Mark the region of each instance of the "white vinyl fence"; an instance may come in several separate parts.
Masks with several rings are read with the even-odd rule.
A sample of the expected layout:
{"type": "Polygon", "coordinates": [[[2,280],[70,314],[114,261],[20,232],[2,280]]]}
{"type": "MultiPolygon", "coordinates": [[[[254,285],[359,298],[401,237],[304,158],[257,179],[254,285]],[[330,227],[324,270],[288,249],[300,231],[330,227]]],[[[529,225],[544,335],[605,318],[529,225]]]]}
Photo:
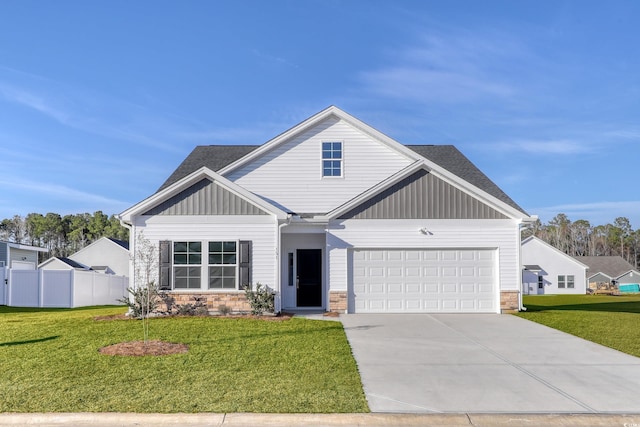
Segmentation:
{"type": "Polygon", "coordinates": [[[0,269],[0,279],[4,279],[0,288],[0,304],[19,307],[34,307],[67,308],[101,305],[121,305],[117,300],[127,296],[128,278],[124,276],[119,276],[104,274],[88,271],[62,270],[28,270],[0,269]]]}

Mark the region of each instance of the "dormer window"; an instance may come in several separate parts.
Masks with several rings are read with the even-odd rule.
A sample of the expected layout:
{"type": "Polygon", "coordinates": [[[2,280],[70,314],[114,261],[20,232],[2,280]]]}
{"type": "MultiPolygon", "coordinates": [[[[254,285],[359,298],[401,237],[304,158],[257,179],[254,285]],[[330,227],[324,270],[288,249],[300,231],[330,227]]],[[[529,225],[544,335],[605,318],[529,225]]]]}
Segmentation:
{"type": "Polygon", "coordinates": [[[342,177],[343,151],[342,146],[342,142],[322,142],[322,177],[342,177]]]}

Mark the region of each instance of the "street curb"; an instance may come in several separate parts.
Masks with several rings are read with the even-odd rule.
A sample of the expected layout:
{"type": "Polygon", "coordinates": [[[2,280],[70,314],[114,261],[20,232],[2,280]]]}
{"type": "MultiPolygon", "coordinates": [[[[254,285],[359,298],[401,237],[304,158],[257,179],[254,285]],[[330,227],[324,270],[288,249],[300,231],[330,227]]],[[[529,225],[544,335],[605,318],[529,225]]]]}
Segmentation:
{"type": "Polygon", "coordinates": [[[137,426],[193,426],[246,427],[252,426],[285,427],[303,426],[314,427],[355,426],[377,427],[396,426],[462,426],[542,426],[597,427],[601,426],[640,427],[640,414],[411,414],[370,413],[360,414],[273,414],[241,413],[219,414],[214,413],[194,414],[85,413],[1,413],[0,418],[0,426],[13,426],[20,425],[45,427],[68,426],[137,426]]]}

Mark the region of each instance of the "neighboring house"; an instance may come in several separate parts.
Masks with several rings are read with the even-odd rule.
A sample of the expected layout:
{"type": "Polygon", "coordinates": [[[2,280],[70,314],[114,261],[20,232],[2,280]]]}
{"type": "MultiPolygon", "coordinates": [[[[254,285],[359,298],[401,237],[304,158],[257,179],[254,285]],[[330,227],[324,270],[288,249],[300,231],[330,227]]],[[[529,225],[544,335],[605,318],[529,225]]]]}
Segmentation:
{"type": "Polygon", "coordinates": [[[16,269],[20,269],[35,270],[38,263],[38,252],[47,252],[47,249],[23,244],[0,241],[0,268],[5,267],[16,269]]]}
{"type": "Polygon", "coordinates": [[[590,289],[596,290],[600,287],[610,285],[616,286],[626,284],[636,284],[640,283],[640,273],[629,263],[619,256],[584,256],[575,258],[588,266],[588,282],[590,289]]]}
{"type": "Polygon", "coordinates": [[[356,313],[484,312],[491,313],[521,308],[520,226],[534,220],[453,146],[404,146],[333,105],[260,146],[197,146],[156,193],[121,213],[118,218],[131,229],[130,244],[133,255],[138,234],[159,248],[160,259],[156,271],[160,287],[170,292],[179,304],[196,295],[206,296],[208,307],[216,310],[221,304],[236,310],[248,309],[242,286],[260,283],[276,290],[276,309],[289,310],[309,309],[356,313]]]}
{"type": "Polygon", "coordinates": [[[585,294],[587,287],[587,266],[581,262],[534,236],[531,236],[522,241],[521,257],[523,265],[523,294],[585,294]]]}
{"type": "Polygon", "coordinates": [[[89,271],[92,269],[85,265],[79,263],[69,258],[65,257],[52,257],[38,265],[38,269],[45,270],[74,270],[89,271]]]}
{"type": "Polygon", "coordinates": [[[103,273],[120,275],[129,277],[129,246],[128,242],[116,239],[106,237],[102,237],[78,251],[68,257],[70,259],[90,267],[93,270],[103,273]]]}

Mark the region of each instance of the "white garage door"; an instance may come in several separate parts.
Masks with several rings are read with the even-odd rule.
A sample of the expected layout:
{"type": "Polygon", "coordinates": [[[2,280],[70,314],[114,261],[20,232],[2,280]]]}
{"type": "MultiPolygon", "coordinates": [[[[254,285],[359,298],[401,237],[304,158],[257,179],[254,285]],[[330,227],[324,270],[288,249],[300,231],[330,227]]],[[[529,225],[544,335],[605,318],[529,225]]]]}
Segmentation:
{"type": "Polygon", "coordinates": [[[422,250],[418,249],[368,250],[354,249],[353,254],[353,278],[356,313],[455,312],[497,312],[497,300],[495,256],[495,250],[483,249],[470,249],[422,250]]]}

